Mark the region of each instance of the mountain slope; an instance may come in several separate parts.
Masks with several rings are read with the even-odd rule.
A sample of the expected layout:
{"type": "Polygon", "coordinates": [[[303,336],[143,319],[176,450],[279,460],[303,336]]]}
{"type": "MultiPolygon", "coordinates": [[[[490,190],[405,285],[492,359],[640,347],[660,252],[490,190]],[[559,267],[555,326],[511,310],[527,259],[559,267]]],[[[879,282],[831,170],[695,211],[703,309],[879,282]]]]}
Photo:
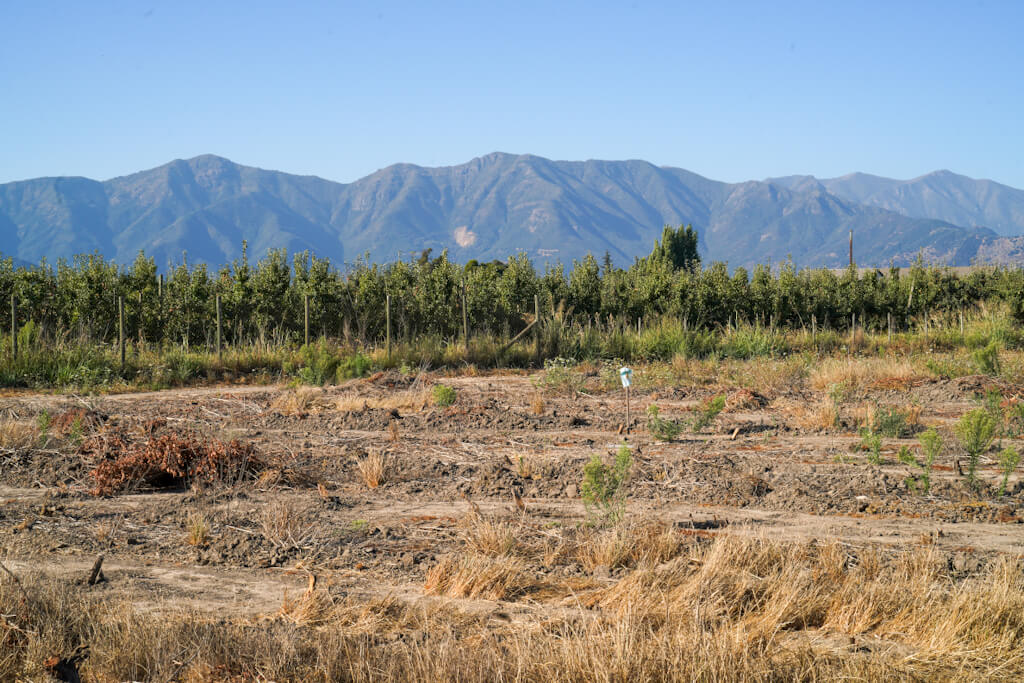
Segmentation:
{"type": "Polygon", "coordinates": [[[554,161],[535,156],[494,153],[451,167],[427,168],[406,164],[390,166],[350,184],[247,167],[210,154],[102,182],[81,178],[44,178],[0,185],[0,252],[25,261],[51,260],[93,250],[127,263],[142,249],[162,266],[182,259],[219,264],[237,258],[244,239],[255,257],[280,246],[292,252],[307,249],[338,262],[351,262],[367,252],[373,260],[390,260],[428,249],[448,249],[454,259],[502,259],[522,250],[535,260],[571,262],[589,252],[600,255],[607,251],[621,265],[648,253],[665,224],[691,223],[699,230],[703,257],[745,266],[792,257],[799,266],[839,266],[846,263],[848,230],[855,231],[855,258],[864,265],[906,264],[918,255],[960,266],[978,257],[1019,263],[1024,255],[1024,240],[999,237],[992,229],[964,227],[947,217],[995,216],[1002,233],[1024,233],[1024,211],[1017,208],[1019,190],[942,172],[904,183],[861,174],[820,181],[808,175],[727,185],[680,169],[655,166],[645,161],[554,161]]]}
{"type": "Polygon", "coordinates": [[[936,219],[962,226],[984,226],[1003,236],[1024,234],[1024,191],[988,180],[975,179],[945,171],[937,171],[914,179],[904,181],[857,173],[829,179],[818,180],[810,176],[793,176],[770,180],[796,190],[805,186],[810,182],[818,183],[829,192],[849,201],[881,208],[912,217],[936,219]]]}

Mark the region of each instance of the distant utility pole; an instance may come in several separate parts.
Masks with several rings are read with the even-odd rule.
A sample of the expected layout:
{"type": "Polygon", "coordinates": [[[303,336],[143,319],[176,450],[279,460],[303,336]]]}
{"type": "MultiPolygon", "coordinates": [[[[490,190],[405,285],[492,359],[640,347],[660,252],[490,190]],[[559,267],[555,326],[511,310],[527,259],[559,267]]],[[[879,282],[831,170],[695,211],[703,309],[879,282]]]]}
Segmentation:
{"type": "Polygon", "coordinates": [[[853,254],[853,231],[852,228],[849,232],[849,264],[851,267],[854,265],[853,254]]]}

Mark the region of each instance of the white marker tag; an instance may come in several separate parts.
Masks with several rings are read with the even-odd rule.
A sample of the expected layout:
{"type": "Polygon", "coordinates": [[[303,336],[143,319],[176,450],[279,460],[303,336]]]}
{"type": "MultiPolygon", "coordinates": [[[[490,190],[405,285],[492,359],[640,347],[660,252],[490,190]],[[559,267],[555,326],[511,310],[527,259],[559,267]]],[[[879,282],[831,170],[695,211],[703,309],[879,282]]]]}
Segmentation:
{"type": "Polygon", "coordinates": [[[627,388],[631,386],[631,380],[633,372],[630,368],[626,367],[622,367],[619,371],[621,381],[624,388],[627,388]]]}

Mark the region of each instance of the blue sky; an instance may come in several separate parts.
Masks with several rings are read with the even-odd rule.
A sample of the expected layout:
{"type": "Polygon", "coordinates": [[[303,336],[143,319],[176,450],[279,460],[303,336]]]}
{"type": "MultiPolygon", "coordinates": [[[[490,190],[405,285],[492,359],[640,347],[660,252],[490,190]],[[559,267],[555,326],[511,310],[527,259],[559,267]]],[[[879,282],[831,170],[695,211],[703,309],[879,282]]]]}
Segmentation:
{"type": "Polygon", "coordinates": [[[85,175],[99,180],[210,152],[241,163],[348,182],[395,162],[452,165],[496,150],[560,159],[645,159],[729,182],[805,172],[827,178],[856,170],[905,179],[943,168],[1024,188],[1024,2],[526,2],[506,3],[132,2],[10,1],[0,11],[0,182],[46,175],[85,175]]]}

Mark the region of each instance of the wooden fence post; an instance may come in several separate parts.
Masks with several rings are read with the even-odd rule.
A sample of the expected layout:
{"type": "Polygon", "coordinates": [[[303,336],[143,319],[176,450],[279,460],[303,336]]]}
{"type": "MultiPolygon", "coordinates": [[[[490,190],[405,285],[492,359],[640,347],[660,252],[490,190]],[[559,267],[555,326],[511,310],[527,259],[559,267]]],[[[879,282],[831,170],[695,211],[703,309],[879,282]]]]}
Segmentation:
{"type": "Polygon", "coordinates": [[[143,294],[142,290],[138,290],[138,320],[137,324],[138,340],[138,346],[136,349],[136,357],[139,354],[144,343],[143,306],[143,294]]]}
{"type": "Polygon", "coordinates": [[[163,274],[159,274],[158,281],[158,311],[157,313],[160,332],[160,336],[161,346],[166,337],[164,322],[164,278],[163,274]]]}
{"type": "Polygon", "coordinates": [[[304,298],[304,341],[306,346],[308,346],[310,342],[309,325],[309,295],[305,293],[304,298]]]}
{"type": "Polygon", "coordinates": [[[11,333],[12,355],[14,360],[16,360],[18,355],[17,336],[17,304],[16,295],[12,293],[11,298],[11,333]]]}
{"type": "Polygon", "coordinates": [[[534,299],[535,307],[535,324],[537,325],[537,329],[535,333],[535,347],[536,361],[539,367],[541,364],[541,340],[540,319],[539,296],[535,295],[534,299]]]}
{"type": "Polygon", "coordinates": [[[118,318],[119,340],[119,349],[121,370],[124,371],[125,361],[125,337],[124,314],[124,298],[120,294],[118,297],[118,318]]]}
{"type": "Polygon", "coordinates": [[[222,333],[222,319],[221,298],[220,294],[215,295],[216,319],[216,343],[218,359],[222,359],[223,338],[222,333]]]}
{"type": "Polygon", "coordinates": [[[391,297],[389,293],[386,297],[385,315],[386,321],[386,358],[389,362],[391,358],[391,324],[390,307],[391,297]]]}
{"type": "Polygon", "coordinates": [[[467,300],[467,293],[465,280],[462,281],[462,311],[463,333],[464,343],[466,352],[469,353],[469,338],[468,323],[467,300]]]}
{"type": "Polygon", "coordinates": [[[887,315],[888,339],[891,343],[893,331],[893,317],[890,311],[887,315]]]}

